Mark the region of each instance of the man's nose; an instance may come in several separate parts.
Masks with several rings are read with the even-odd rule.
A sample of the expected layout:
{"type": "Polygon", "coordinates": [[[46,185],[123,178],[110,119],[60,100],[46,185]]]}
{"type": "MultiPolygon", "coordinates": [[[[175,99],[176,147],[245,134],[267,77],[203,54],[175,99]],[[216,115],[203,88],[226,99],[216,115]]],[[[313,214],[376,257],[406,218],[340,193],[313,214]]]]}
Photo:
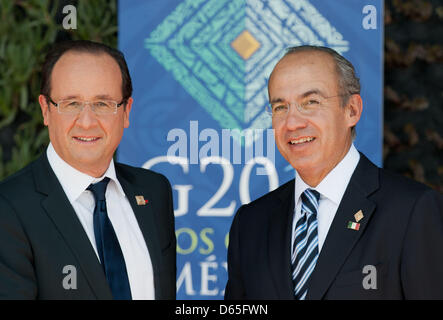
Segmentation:
{"type": "Polygon", "coordinates": [[[295,130],[299,129],[304,128],[306,127],[308,122],[306,117],[299,112],[296,106],[297,105],[292,104],[290,107],[285,119],[285,124],[288,130],[295,130]]]}
{"type": "Polygon", "coordinates": [[[85,129],[87,129],[96,125],[97,123],[97,118],[96,114],[92,111],[92,107],[89,103],[84,105],[83,109],[78,115],[76,122],[77,125],[85,129]]]}

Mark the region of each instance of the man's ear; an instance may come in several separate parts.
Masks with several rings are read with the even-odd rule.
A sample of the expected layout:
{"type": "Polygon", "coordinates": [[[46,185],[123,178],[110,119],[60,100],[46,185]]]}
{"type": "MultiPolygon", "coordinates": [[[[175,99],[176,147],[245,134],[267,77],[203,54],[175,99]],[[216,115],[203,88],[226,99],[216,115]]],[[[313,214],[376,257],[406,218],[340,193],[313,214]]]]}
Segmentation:
{"type": "Polygon", "coordinates": [[[347,105],[345,106],[346,110],[346,116],[347,126],[351,128],[352,127],[356,126],[356,125],[360,119],[362,113],[363,105],[361,96],[358,94],[354,94],[349,97],[349,99],[347,105]]]}
{"type": "Polygon", "coordinates": [[[127,100],[127,101],[125,106],[123,106],[124,110],[124,128],[128,128],[129,126],[129,115],[132,107],[133,99],[134,98],[130,97],[127,100]]]}
{"type": "Polygon", "coordinates": [[[42,114],[44,121],[44,125],[47,126],[48,126],[49,122],[49,111],[50,113],[49,106],[46,96],[40,94],[38,99],[41,108],[42,114]]]}

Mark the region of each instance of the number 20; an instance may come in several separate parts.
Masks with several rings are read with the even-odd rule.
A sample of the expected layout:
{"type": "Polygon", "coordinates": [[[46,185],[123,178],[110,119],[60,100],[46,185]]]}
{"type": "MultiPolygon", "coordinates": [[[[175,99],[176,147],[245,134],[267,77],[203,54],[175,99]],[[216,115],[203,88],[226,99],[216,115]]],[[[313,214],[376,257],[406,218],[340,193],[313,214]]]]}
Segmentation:
{"type": "MultiPolygon", "coordinates": [[[[225,194],[229,189],[232,183],[234,175],[234,170],[232,165],[226,158],[216,156],[202,158],[200,161],[200,172],[204,173],[208,164],[213,164],[220,165],[223,170],[223,179],[221,184],[216,192],[197,212],[197,216],[233,216],[236,205],[236,201],[232,200],[228,207],[220,208],[214,207],[217,203],[225,194]]],[[[251,202],[249,190],[250,175],[253,167],[257,164],[263,165],[268,176],[269,184],[269,191],[276,189],[278,186],[278,176],[274,164],[268,159],[264,157],[256,157],[247,162],[241,172],[239,184],[239,195],[242,204],[251,202]]],[[[158,156],[146,162],[142,168],[148,169],[157,164],[167,162],[174,165],[180,165],[185,173],[189,173],[189,161],[187,158],[174,156],[158,156]]],[[[174,212],[175,216],[181,216],[188,213],[188,207],[189,191],[194,187],[191,185],[174,185],[172,188],[178,191],[178,207],[174,212]]]]}

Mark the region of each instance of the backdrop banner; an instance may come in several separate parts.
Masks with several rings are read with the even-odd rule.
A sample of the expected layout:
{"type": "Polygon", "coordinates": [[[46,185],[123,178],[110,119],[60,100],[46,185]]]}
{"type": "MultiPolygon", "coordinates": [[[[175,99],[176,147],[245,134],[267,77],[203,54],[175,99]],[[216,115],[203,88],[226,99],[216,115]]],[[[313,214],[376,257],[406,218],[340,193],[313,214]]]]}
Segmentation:
{"type": "Polygon", "coordinates": [[[165,175],[172,184],[176,221],[177,251],[177,299],[222,299],[227,278],[227,258],[228,232],[235,212],[243,204],[248,203],[294,178],[295,171],[281,156],[276,148],[270,117],[266,112],[268,77],[287,47],[308,44],[327,46],[337,50],[353,63],[361,80],[364,111],[357,128],[356,147],[380,167],[382,160],[382,143],[383,31],[383,0],[185,0],[133,0],[119,2],[119,48],[125,54],[132,77],[134,88],[134,102],[130,117],[130,126],[125,132],[117,154],[118,161],[140,167],[149,168],[165,175]]]}

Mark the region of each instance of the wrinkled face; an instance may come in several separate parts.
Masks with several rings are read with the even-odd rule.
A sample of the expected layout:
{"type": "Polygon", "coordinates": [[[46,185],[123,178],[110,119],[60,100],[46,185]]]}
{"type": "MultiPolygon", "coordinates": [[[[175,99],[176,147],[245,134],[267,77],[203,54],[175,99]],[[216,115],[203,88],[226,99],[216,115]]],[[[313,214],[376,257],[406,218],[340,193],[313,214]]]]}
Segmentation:
{"type": "MultiPolygon", "coordinates": [[[[96,177],[100,176],[105,172],[122,137],[123,129],[129,127],[129,114],[132,103],[132,98],[129,99],[127,105],[119,107],[116,114],[96,115],[91,109],[90,105],[86,105],[79,114],[61,114],[53,104],[47,103],[45,97],[40,95],[39,100],[44,120],[44,124],[48,127],[50,140],[57,154],[70,165],[80,171],[96,177]]],[[[93,101],[99,99],[113,100],[120,103],[122,99],[122,81],[120,69],[116,61],[107,54],[95,54],[72,52],[66,52],[56,63],[51,74],[51,88],[50,97],[56,103],[62,100],[73,99],[83,101],[93,101]]]]}
{"type": "Polygon", "coordinates": [[[291,103],[288,113],[282,117],[273,116],[272,120],[277,146],[283,156],[302,176],[311,177],[313,181],[319,182],[346,154],[352,142],[350,128],[358,122],[360,114],[352,105],[356,98],[361,102],[361,96],[353,97],[346,106],[342,108],[337,76],[333,59],[324,52],[302,52],[291,54],[283,58],[276,66],[271,75],[268,86],[269,98],[270,102],[291,103]],[[316,110],[305,114],[295,107],[295,103],[308,105],[314,104],[316,110]]]}

